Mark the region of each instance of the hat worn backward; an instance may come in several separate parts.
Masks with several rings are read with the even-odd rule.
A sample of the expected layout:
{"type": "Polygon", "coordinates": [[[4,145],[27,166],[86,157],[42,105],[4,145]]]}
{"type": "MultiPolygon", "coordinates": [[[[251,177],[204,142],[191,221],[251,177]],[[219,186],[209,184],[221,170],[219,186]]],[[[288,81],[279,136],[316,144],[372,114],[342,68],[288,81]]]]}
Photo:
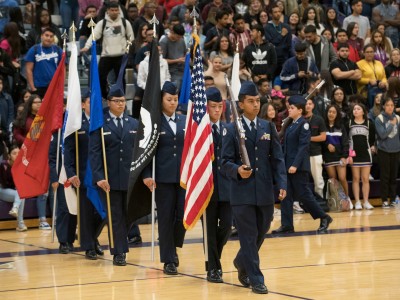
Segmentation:
{"type": "Polygon", "coordinates": [[[206,90],[206,96],[207,100],[215,102],[222,102],[222,99],[220,91],[215,87],[211,87],[207,89],[206,90]]]}
{"type": "Polygon", "coordinates": [[[165,82],[162,88],[162,92],[164,92],[172,95],[176,95],[178,94],[177,87],[175,83],[169,81],[165,81],[165,82]]]}
{"type": "Polygon", "coordinates": [[[300,95],[294,95],[289,98],[289,104],[292,105],[296,105],[298,104],[305,105],[307,101],[306,101],[305,97],[304,97],[300,95]]]}
{"type": "Polygon", "coordinates": [[[239,95],[243,95],[256,96],[258,95],[258,91],[256,85],[251,81],[244,81],[241,85],[240,92],[239,90],[239,95]]]}

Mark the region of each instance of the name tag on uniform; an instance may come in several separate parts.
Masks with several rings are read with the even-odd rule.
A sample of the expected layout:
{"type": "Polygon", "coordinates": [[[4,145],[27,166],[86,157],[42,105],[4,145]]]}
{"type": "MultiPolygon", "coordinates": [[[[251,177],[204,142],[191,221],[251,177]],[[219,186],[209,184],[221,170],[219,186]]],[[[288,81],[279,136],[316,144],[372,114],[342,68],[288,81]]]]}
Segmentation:
{"type": "Polygon", "coordinates": [[[164,131],[160,132],[160,135],[165,135],[166,133],[167,132],[164,131]]]}
{"type": "Polygon", "coordinates": [[[129,133],[137,133],[137,131],[129,131],[129,133]]]}
{"type": "Polygon", "coordinates": [[[103,132],[104,137],[106,135],[110,135],[112,133],[110,132],[103,132]]]}
{"type": "Polygon", "coordinates": [[[78,131],[78,135],[81,134],[85,134],[87,132],[85,131],[78,131]]]}
{"type": "Polygon", "coordinates": [[[270,134],[264,133],[260,139],[261,140],[270,140],[270,134]]]}

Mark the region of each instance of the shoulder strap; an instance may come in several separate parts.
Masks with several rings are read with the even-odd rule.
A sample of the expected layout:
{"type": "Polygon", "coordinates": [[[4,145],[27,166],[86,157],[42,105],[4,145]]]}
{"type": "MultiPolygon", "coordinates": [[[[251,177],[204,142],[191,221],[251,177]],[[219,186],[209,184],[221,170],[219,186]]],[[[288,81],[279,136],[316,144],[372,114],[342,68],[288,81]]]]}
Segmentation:
{"type": "Polygon", "coordinates": [[[127,29],[125,28],[127,28],[126,23],[126,19],[122,17],[121,20],[122,20],[123,28],[124,26],[126,40],[128,41],[127,29]]]}

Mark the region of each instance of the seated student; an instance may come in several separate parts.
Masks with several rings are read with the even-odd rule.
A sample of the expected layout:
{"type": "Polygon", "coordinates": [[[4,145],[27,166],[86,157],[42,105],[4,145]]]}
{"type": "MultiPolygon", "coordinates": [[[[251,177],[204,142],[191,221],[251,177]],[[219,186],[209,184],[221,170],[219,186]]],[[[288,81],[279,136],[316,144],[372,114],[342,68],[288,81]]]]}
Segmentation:
{"type": "Polygon", "coordinates": [[[14,183],[11,171],[12,166],[19,153],[19,148],[15,144],[9,148],[8,154],[9,158],[1,162],[0,167],[0,199],[7,202],[12,202],[13,206],[9,213],[12,217],[17,217],[18,221],[17,231],[26,231],[27,227],[25,226],[23,218],[24,206],[24,199],[20,199],[14,183]]]}

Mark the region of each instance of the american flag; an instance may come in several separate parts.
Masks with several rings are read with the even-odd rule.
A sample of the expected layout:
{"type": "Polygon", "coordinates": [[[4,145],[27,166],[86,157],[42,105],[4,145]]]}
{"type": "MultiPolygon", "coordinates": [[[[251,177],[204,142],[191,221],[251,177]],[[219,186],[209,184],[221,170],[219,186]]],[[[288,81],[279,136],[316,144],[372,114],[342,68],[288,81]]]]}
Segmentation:
{"type": "Polygon", "coordinates": [[[194,51],[194,60],[190,95],[188,107],[188,116],[186,122],[186,130],[182,157],[181,174],[181,186],[186,189],[184,216],[183,222],[186,229],[190,229],[194,227],[196,223],[206,208],[212,195],[214,186],[213,182],[212,163],[214,152],[212,135],[209,116],[206,108],[207,101],[205,93],[204,79],[202,58],[200,53],[199,38],[197,35],[192,35],[195,42],[194,51]]]}

